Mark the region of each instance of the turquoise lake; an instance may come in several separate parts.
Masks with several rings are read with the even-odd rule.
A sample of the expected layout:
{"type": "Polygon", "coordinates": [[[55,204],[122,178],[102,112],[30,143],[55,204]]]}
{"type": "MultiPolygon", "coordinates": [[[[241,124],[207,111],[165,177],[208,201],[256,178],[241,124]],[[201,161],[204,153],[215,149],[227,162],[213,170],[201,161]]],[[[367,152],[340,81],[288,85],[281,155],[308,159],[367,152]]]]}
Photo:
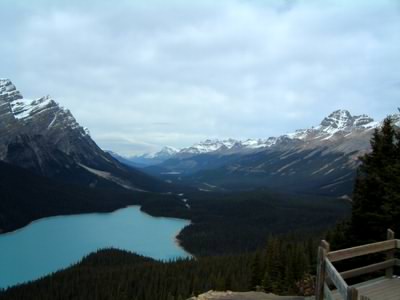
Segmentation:
{"type": "Polygon", "coordinates": [[[190,256],[176,242],[175,237],[181,229],[190,223],[189,221],[169,218],[156,218],[141,212],[139,207],[133,206],[110,213],[99,213],[51,217],[38,220],[21,229],[13,232],[0,235],[0,288],[1,288],[36,279],[55,271],[65,268],[78,261],[84,256],[100,248],[112,247],[126,250],[161,260],[190,256]]]}

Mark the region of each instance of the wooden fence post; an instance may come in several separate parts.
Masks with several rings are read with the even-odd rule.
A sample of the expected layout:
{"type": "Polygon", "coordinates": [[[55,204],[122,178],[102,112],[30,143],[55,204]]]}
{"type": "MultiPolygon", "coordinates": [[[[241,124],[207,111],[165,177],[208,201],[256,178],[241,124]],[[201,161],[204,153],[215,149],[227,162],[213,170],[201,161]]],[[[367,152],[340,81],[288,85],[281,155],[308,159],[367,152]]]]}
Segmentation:
{"type": "MultiPolygon", "coordinates": [[[[386,256],[386,260],[389,260],[394,258],[395,256],[396,249],[388,251],[387,250],[386,256]]],[[[394,268],[393,266],[388,268],[387,267],[385,275],[388,278],[392,278],[393,276],[394,268]]],[[[387,240],[391,240],[395,239],[395,232],[390,229],[388,229],[387,232],[387,240]]]]}
{"type": "Polygon", "coordinates": [[[329,243],[322,239],[320,247],[319,246],[318,250],[317,273],[316,288],[315,287],[316,300],[323,300],[324,298],[324,286],[326,278],[326,266],[325,259],[330,249],[329,243]]]}
{"type": "Polygon", "coordinates": [[[352,287],[348,287],[347,292],[347,299],[345,300],[357,300],[358,298],[358,290],[356,288],[352,287]]]}

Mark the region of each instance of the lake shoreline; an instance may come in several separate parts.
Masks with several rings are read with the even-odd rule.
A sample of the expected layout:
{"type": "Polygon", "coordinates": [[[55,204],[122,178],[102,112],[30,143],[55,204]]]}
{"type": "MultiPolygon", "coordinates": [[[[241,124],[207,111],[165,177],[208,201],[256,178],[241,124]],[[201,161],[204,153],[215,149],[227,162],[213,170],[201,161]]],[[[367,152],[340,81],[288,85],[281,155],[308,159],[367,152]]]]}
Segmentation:
{"type": "Polygon", "coordinates": [[[6,233],[0,234],[1,262],[7,275],[0,279],[1,288],[10,287],[43,277],[51,273],[67,268],[83,259],[84,257],[102,249],[113,248],[122,250],[163,262],[182,257],[194,257],[191,253],[182,247],[177,237],[183,228],[190,224],[190,220],[178,218],[154,217],[140,210],[140,205],[129,205],[109,212],[94,212],[82,214],[73,214],[53,216],[41,218],[31,221],[28,225],[6,233]],[[29,270],[20,270],[18,265],[24,261],[30,262],[37,261],[29,270]],[[40,240],[40,245],[37,249],[37,240],[40,240]],[[46,266],[39,266],[43,262],[46,266]]]}
{"type": "MultiPolygon", "coordinates": [[[[78,215],[76,216],[87,214],[107,214],[116,212],[120,210],[125,209],[130,207],[134,207],[138,206],[141,212],[142,212],[154,218],[165,218],[173,220],[183,220],[190,221],[190,222],[189,226],[193,222],[189,219],[176,217],[170,217],[157,215],[153,215],[150,213],[146,211],[141,209],[143,205],[139,204],[131,204],[133,205],[128,205],[114,209],[110,210],[101,210],[103,211],[95,210],[91,210],[87,212],[79,212],[67,214],[57,214],[46,216],[41,217],[33,219],[25,224],[9,230],[5,230],[1,228],[0,229],[0,237],[8,234],[18,232],[18,231],[39,221],[52,218],[78,215]]],[[[184,250],[189,253],[186,249],[184,250]]],[[[177,235],[179,235],[179,231],[177,235]]]]}
{"type": "MultiPolygon", "coordinates": [[[[90,215],[91,214],[106,214],[113,213],[126,208],[139,206],[140,211],[154,218],[164,218],[174,220],[183,220],[190,221],[190,223],[184,227],[192,225],[192,220],[188,219],[176,217],[168,217],[156,215],[152,215],[152,214],[146,211],[141,209],[142,205],[132,204],[134,205],[129,205],[122,207],[109,211],[95,211],[86,213],[86,212],[79,213],[63,214],[58,214],[50,216],[42,217],[35,219],[24,225],[15,229],[7,231],[3,231],[0,228],[0,236],[6,236],[9,234],[17,233],[18,231],[22,230],[26,227],[36,223],[37,222],[48,219],[67,216],[72,216],[77,215],[77,216],[86,214],[90,215]]],[[[178,237],[183,229],[179,230],[174,237],[174,241],[178,247],[179,247],[191,256],[195,258],[195,255],[186,249],[182,244],[182,241],[178,237]]]]}

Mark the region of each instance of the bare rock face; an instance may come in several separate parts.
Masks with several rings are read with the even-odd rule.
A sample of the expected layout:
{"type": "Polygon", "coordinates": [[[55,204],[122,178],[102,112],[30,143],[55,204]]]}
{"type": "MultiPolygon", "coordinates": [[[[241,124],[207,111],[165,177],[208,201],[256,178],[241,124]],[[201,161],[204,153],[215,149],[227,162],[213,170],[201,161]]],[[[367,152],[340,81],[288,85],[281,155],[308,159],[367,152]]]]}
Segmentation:
{"type": "Polygon", "coordinates": [[[88,130],[80,126],[69,110],[62,107],[51,97],[47,96],[32,100],[23,97],[9,79],[0,79],[0,160],[25,168],[45,176],[70,182],[93,186],[121,187],[136,190],[146,190],[152,187],[149,182],[153,182],[155,188],[160,184],[146,175],[136,170],[128,168],[100,149],[90,136],[88,130]]]}

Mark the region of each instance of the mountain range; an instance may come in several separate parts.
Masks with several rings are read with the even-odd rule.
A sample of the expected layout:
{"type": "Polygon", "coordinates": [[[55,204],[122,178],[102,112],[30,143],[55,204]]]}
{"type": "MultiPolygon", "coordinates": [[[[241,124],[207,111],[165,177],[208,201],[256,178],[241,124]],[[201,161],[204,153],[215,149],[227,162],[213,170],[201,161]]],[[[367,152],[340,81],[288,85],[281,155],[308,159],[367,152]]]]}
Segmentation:
{"type": "Polygon", "coordinates": [[[70,111],[61,106],[49,96],[33,99],[25,99],[9,79],[0,79],[0,160],[5,162],[31,171],[39,175],[63,182],[93,187],[121,189],[128,189],[134,191],[153,191],[162,190],[165,184],[139,170],[126,166],[98,147],[91,137],[88,130],[80,126],[70,111]]]}
{"type": "Polygon", "coordinates": [[[114,157],[125,164],[133,166],[142,168],[148,166],[159,164],[172,157],[177,154],[179,150],[173,147],[165,146],[160,151],[152,153],[145,153],[145,154],[126,157],[120,155],[112,151],[106,151],[114,157]]]}
{"type": "MultiPolygon", "coordinates": [[[[379,127],[381,123],[366,115],[353,116],[348,110],[336,110],[322,120],[318,126],[306,129],[301,129],[289,134],[263,139],[250,139],[243,141],[233,139],[219,140],[207,140],[177,151],[171,151],[165,156],[158,156],[158,154],[144,155],[154,162],[148,164],[142,170],[170,182],[183,182],[197,187],[202,190],[246,190],[256,188],[265,188],[283,190],[291,192],[313,193],[345,197],[350,196],[356,169],[359,163],[358,157],[370,150],[370,139],[375,128],[379,127]]],[[[393,114],[391,117],[397,126],[400,126],[400,114],[393,114]]]]}
{"type": "MultiPolygon", "coordinates": [[[[88,130],[80,125],[69,110],[64,108],[49,96],[33,99],[25,99],[9,79],[0,79],[0,160],[28,170],[42,176],[64,183],[81,185],[94,188],[109,188],[136,191],[170,191],[175,184],[191,186],[203,191],[225,191],[248,190],[263,188],[296,193],[309,193],[345,197],[350,196],[356,169],[359,163],[358,157],[370,149],[369,142],[373,131],[382,124],[365,115],[352,116],[347,110],[338,110],[323,119],[318,126],[275,137],[241,140],[230,139],[222,140],[207,140],[179,150],[171,147],[166,147],[156,153],[126,158],[115,153],[103,151],[92,139],[88,130]]],[[[397,126],[400,126],[400,113],[391,116],[397,126]]]]}

